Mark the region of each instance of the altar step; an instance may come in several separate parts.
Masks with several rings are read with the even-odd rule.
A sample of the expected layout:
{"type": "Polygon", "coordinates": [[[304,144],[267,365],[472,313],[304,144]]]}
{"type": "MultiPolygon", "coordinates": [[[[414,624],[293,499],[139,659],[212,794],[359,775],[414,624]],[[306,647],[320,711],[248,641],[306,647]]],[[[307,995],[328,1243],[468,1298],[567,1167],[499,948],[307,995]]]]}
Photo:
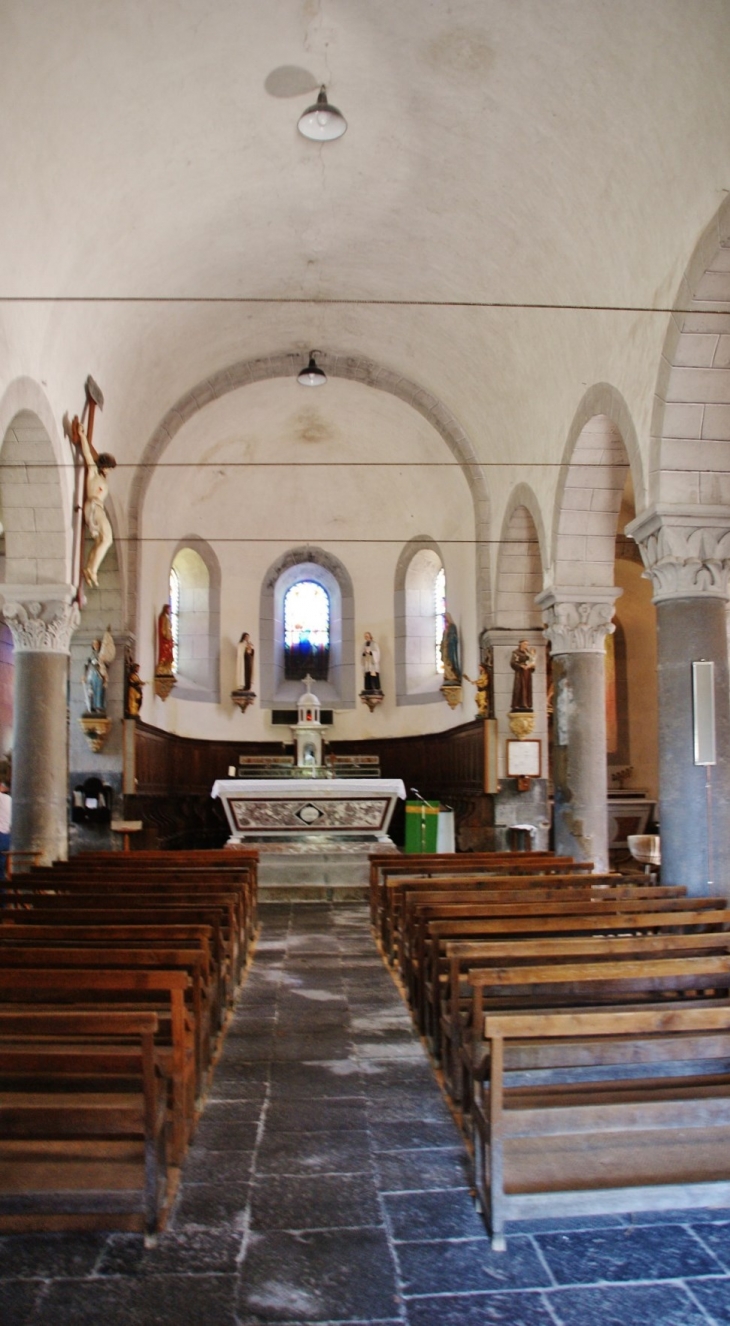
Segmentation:
{"type": "MultiPolygon", "coordinates": [[[[369,882],[369,854],[376,846],[378,850],[388,850],[388,843],[347,843],[329,844],[325,847],[307,842],[281,844],[277,843],[257,842],[260,852],[259,875],[259,898],[266,902],[306,901],[319,902],[360,902],[368,898],[369,882]]],[[[398,850],[391,844],[393,852],[398,850]]]]}

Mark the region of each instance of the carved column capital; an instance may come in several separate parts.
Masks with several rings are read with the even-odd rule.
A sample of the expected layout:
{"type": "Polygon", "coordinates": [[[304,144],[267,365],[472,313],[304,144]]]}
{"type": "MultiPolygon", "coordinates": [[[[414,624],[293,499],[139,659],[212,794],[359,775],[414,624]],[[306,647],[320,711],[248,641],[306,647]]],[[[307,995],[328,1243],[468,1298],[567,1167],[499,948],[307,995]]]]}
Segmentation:
{"type": "Polygon", "coordinates": [[[644,576],[652,581],[654,603],[683,598],[729,599],[728,578],[730,567],[730,508],[696,506],[687,508],[665,504],[651,507],[626,526],[625,533],[637,543],[645,566],[644,576]]]}
{"type": "Polygon", "coordinates": [[[535,600],[542,610],[546,623],[544,634],[551,645],[553,654],[593,653],[604,654],[605,638],[615,630],[612,620],[616,598],[623,592],[619,587],[599,588],[588,587],[582,588],[553,588],[543,591],[535,600]]]}
{"type": "Polygon", "coordinates": [[[80,620],[79,606],[73,599],[73,587],[61,585],[8,586],[0,586],[2,597],[2,614],[12,633],[14,648],[17,653],[50,653],[69,654],[71,637],[80,620]]]}

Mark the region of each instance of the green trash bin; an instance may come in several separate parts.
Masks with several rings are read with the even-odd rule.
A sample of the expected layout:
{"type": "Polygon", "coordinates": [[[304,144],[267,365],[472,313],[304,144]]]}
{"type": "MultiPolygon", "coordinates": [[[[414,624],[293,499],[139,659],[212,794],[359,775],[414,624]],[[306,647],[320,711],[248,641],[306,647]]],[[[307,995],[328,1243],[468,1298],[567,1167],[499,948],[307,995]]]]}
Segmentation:
{"type": "Polygon", "coordinates": [[[405,809],[405,854],[435,853],[437,849],[437,840],[439,816],[439,802],[407,801],[405,809]]]}

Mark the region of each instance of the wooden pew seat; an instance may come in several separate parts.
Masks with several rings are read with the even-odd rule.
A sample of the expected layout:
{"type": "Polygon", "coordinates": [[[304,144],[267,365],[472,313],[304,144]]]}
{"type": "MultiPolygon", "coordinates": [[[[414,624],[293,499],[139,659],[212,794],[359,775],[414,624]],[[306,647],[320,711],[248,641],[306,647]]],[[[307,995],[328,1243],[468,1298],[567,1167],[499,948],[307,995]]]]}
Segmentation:
{"type": "Polygon", "coordinates": [[[61,1012],[46,1010],[0,1012],[0,1228],[2,1232],[69,1227],[142,1229],[152,1241],[161,1225],[167,1201],[166,1089],[155,1061],[154,1040],[159,1025],[155,1012],[99,1011],[61,1012]]]}
{"type": "Polygon", "coordinates": [[[484,1210],[495,1250],[504,1249],[506,1221],[551,1216],[730,1205],[730,1008],[672,1008],[488,1014],[484,1032],[489,1045],[488,1072],[475,1102],[475,1158],[477,1193],[484,1210]]]}

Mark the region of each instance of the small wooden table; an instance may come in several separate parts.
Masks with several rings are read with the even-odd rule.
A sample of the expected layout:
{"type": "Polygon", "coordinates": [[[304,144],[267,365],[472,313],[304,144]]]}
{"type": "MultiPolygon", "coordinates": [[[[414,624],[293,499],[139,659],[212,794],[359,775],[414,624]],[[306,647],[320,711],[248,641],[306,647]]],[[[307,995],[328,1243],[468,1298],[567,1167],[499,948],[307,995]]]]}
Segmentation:
{"type": "Polygon", "coordinates": [[[139,820],[112,820],[111,825],[112,831],[123,835],[123,849],[126,853],[130,851],[130,834],[141,831],[143,827],[143,821],[139,820]]]}

